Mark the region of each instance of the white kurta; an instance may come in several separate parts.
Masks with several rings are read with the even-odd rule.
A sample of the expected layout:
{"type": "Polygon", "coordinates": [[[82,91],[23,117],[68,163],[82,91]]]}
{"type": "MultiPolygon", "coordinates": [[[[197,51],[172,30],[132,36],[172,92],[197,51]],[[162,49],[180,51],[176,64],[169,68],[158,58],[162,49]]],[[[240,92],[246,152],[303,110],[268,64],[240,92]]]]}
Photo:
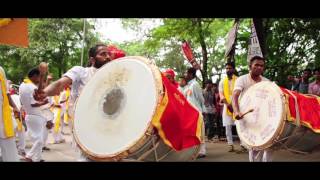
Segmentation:
{"type": "MultiPolygon", "coordinates": [[[[4,131],[3,116],[2,112],[3,102],[2,90],[1,83],[0,84],[0,147],[2,159],[4,162],[9,161],[18,161],[18,154],[15,141],[15,137],[7,138],[6,137],[4,131]]],[[[4,77],[6,79],[5,73],[1,66],[0,67],[0,72],[4,77]]]]}
{"type": "MultiPolygon", "coordinates": [[[[223,122],[223,126],[225,127],[230,125],[234,125],[234,121],[233,121],[232,117],[227,114],[227,105],[225,104],[224,103],[222,115],[223,122]]],[[[219,84],[219,91],[220,95],[222,93],[223,95],[224,91],[223,84],[223,80],[221,80],[219,84]]],[[[228,82],[229,88],[231,91],[232,80],[229,80],[228,82]]],[[[232,99],[232,95],[230,98],[232,99]]]]}
{"type": "MultiPolygon", "coordinates": [[[[249,149],[249,160],[250,162],[259,161],[267,162],[268,161],[272,161],[272,150],[268,149],[262,150],[261,151],[259,150],[249,149]]],[[[246,74],[246,75],[241,76],[236,80],[234,90],[240,90],[241,92],[239,99],[242,95],[253,85],[257,83],[251,78],[250,74],[246,74]]],[[[261,77],[261,81],[269,81],[268,79],[262,76],[261,77]]]]}
{"type": "MultiPolygon", "coordinates": [[[[186,95],[186,99],[200,112],[200,116],[205,110],[204,99],[201,87],[200,86],[196,80],[195,78],[191,80],[190,80],[186,86],[185,88],[186,95]]],[[[204,140],[200,145],[199,155],[200,154],[206,155],[206,145],[204,140]]],[[[205,129],[204,126],[204,122],[202,122],[203,126],[202,127],[202,136],[204,136],[205,129]]]]}
{"type": "Polygon", "coordinates": [[[201,113],[205,111],[204,99],[201,87],[200,86],[196,80],[195,78],[191,80],[190,80],[187,85],[186,88],[186,99],[201,113]]]}
{"type": "Polygon", "coordinates": [[[66,72],[63,76],[68,77],[72,80],[72,84],[70,96],[69,107],[69,112],[68,112],[71,117],[73,117],[74,109],[74,105],[82,90],[85,85],[93,76],[97,70],[96,68],[92,67],[87,67],[75,66],[66,72]]]}
{"type": "Polygon", "coordinates": [[[37,87],[32,83],[22,83],[19,88],[19,92],[22,106],[26,113],[26,122],[28,130],[28,134],[30,135],[33,145],[29,152],[28,151],[26,156],[34,161],[39,161],[41,160],[42,148],[44,144],[44,135],[45,125],[47,121],[46,117],[43,114],[40,108],[41,107],[32,107],[31,104],[35,104],[37,102],[34,98],[33,95],[34,91],[37,87]]]}
{"type": "MultiPolygon", "coordinates": [[[[76,100],[79,96],[83,88],[94,75],[97,70],[99,70],[94,67],[87,67],[75,66],[66,72],[63,76],[70,78],[72,80],[72,84],[70,96],[69,105],[69,110],[68,112],[70,117],[73,118],[74,116],[75,106],[76,100]]],[[[89,159],[85,157],[85,155],[81,152],[79,150],[75,143],[73,138],[73,140],[72,145],[75,147],[76,151],[80,152],[78,161],[90,161],[89,159]]]]}

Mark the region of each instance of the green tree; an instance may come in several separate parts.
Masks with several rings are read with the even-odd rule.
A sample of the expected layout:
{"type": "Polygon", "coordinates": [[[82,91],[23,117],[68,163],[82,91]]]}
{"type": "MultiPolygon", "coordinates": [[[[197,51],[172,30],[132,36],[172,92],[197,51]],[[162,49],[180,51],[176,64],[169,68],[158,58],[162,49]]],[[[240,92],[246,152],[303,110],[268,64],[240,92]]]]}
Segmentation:
{"type": "MultiPolygon", "coordinates": [[[[49,62],[49,70],[54,76],[56,78],[60,77],[66,70],[75,65],[80,65],[80,61],[83,31],[83,19],[29,19],[29,25],[28,29],[29,33],[29,48],[19,48],[8,46],[0,46],[0,60],[1,64],[6,70],[9,79],[10,79],[17,83],[24,77],[31,68],[37,66],[42,61],[49,62]]],[[[85,43],[85,61],[86,63],[88,48],[98,41],[98,35],[93,32],[94,25],[86,20],[87,25],[85,43]]]]}

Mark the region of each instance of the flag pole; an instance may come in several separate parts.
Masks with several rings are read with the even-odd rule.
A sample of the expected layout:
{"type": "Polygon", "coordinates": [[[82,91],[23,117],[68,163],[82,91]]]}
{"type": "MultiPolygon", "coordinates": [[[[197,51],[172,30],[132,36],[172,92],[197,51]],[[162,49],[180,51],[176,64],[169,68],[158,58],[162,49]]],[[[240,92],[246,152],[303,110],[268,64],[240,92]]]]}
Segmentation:
{"type": "Polygon", "coordinates": [[[81,60],[81,66],[83,66],[83,62],[84,50],[85,36],[86,24],[86,20],[84,17],[83,21],[84,25],[83,26],[83,34],[82,45],[81,60]]]}

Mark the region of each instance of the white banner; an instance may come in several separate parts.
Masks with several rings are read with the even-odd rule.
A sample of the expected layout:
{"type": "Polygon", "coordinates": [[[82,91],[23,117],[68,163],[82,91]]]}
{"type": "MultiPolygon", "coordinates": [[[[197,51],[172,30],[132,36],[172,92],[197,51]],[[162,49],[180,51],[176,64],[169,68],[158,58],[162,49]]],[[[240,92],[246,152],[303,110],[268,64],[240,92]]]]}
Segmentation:
{"type": "Polygon", "coordinates": [[[263,56],[259,42],[256,32],[256,30],[254,24],[255,23],[252,23],[251,30],[251,34],[249,43],[248,48],[248,53],[247,60],[249,65],[249,63],[250,59],[255,56],[259,56],[263,57],[263,56]]]}
{"type": "Polygon", "coordinates": [[[232,28],[228,33],[227,38],[227,40],[225,44],[226,49],[225,53],[225,57],[227,57],[231,51],[236,40],[237,31],[239,26],[239,21],[237,21],[232,28]]]}

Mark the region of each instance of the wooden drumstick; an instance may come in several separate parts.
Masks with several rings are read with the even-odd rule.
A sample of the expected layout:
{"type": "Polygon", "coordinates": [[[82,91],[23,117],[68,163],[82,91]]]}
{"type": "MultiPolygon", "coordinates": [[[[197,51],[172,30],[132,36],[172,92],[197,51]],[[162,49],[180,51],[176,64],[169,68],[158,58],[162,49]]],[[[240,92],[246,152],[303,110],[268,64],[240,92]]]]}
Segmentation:
{"type": "Polygon", "coordinates": [[[249,109],[248,111],[244,113],[240,116],[236,117],[237,121],[238,120],[242,119],[245,115],[254,111],[254,109],[249,109]]]}
{"type": "Polygon", "coordinates": [[[248,111],[242,114],[241,118],[243,118],[243,116],[249,113],[253,112],[253,109],[249,109],[248,111]]]}
{"type": "Polygon", "coordinates": [[[39,66],[40,76],[40,81],[38,86],[38,90],[42,90],[44,87],[43,88],[43,83],[45,76],[48,71],[48,64],[44,62],[41,62],[39,66]]]}

